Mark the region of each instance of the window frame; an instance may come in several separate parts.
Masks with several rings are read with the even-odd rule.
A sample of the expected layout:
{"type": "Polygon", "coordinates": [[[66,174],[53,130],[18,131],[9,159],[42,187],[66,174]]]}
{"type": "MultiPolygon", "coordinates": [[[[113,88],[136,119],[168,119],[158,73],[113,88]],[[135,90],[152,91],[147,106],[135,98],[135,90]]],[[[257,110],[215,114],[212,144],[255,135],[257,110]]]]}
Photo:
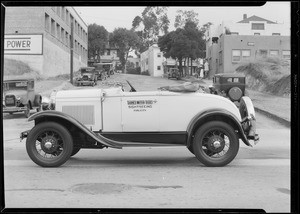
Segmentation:
{"type": "Polygon", "coordinates": [[[232,63],[237,63],[241,61],[241,49],[232,49],[232,54],[231,55],[232,59],[232,63]],[[237,51],[239,52],[239,56],[238,55],[234,55],[234,51],[238,52],[237,51]],[[234,60],[234,57],[238,57],[240,58],[238,60],[234,60]]]}
{"type": "Polygon", "coordinates": [[[251,30],[265,30],[265,23],[251,23],[251,30]],[[262,28],[260,27],[257,26],[262,26],[262,28]],[[254,27],[255,26],[257,27],[254,27]]]}

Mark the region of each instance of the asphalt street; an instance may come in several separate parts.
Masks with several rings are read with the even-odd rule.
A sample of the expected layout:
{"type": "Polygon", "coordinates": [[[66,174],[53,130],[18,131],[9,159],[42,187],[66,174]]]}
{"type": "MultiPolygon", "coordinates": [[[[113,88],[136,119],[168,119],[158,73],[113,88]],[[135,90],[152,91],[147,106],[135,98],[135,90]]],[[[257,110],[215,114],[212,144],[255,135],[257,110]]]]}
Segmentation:
{"type": "Polygon", "coordinates": [[[261,139],[259,143],[253,147],[247,147],[241,142],[238,155],[228,166],[220,168],[210,168],[203,165],[184,147],[144,148],[109,149],[97,150],[88,149],[82,150],[65,164],[58,168],[43,168],[36,165],[29,159],[25,147],[25,139],[21,143],[18,138],[20,132],[33,127],[33,122],[28,123],[22,113],[14,115],[5,115],[3,120],[4,130],[4,154],[5,196],[6,208],[159,208],[232,208],[263,209],[268,212],[290,212],[290,130],[262,115],[258,114],[258,124],[265,124],[258,129],[261,139]]]}

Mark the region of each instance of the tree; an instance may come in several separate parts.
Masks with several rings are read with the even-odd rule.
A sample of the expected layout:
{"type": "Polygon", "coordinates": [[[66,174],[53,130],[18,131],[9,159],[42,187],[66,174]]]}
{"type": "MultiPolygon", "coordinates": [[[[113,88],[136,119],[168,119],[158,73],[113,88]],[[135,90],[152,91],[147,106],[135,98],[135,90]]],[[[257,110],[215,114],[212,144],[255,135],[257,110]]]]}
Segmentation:
{"type": "Polygon", "coordinates": [[[94,23],[88,26],[88,56],[89,58],[93,57],[97,57],[99,61],[100,59],[100,55],[104,54],[105,48],[108,41],[108,31],[102,26],[100,26],[94,23]]]}
{"type": "Polygon", "coordinates": [[[166,58],[167,58],[171,57],[179,62],[179,72],[183,75],[182,64],[184,58],[188,57],[191,43],[185,33],[184,29],[179,28],[175,30],[177,31],[173,31],[163,36],[158,39],[158,45],[166,58]]]}
{"type": "Polygon", "coordinates": [[[127,30],[126,28],[116,28],[110,35],[110,40],[109,38],[110,44],[115,46],[119,49],[118,56],[122,65],[122,70],[124,73],[126,63],[128,56],[129,52],[134,50],[138,48],[141,42],[140,43],[140,39],[138,36],[135,32],[131,30],[127,30]]]}
{"type": "Polygon", "coordinates": [[[158,37],[161,33],[164,34],[168,33],[169,24],[170,22],[167,15],[167,7],[146,7],[142,13],[142,16],[136,16],[133,21],[132,24],[132,30],[136,31],[142,42],[139,52],[143,52],[146,50],[157,41],[158,37]],[[142,30],[138,30],[138,28],[142,26],[143,24],[143,28],[142,30]]]}
{"type": "Polygon", "coordinates": [[[192,10],[188,11],[179,10],[175,12],[177,12],[177,15],[175,17],[174,27],[177,28],[183,28],[187,22],[192,22],[196,23],[197,26],[199,22],[198,15],[198,13],[197,13],[192,10]]]}
{"type": "Polygon", "coordinates": [[[191,21],[185,23],[184,29],[180,28],[177,28],[176,31],[173,31],[159,38],[158,45],[166,58],[171,57],[179,62],[179,69],[181,74],[183,74],[182,67],[183,62],[186,58],[190,58],[191,61],[204,56],[205,44],[204,36],[202,32],[197,28],[197,24],[191,21]]]}
{"type": "Polygon", "coordinates": [[[194,60],[201,57],[201,58],[205,57],[204,51],[205,49],[205,43],[204,36],[203,32],[198,29],[197,24],[191,21],[187,21],[184,27],[185,33],[191,43],[188,57],[191,59],[191,73],[192,71],[192,60],[194,60]]]}

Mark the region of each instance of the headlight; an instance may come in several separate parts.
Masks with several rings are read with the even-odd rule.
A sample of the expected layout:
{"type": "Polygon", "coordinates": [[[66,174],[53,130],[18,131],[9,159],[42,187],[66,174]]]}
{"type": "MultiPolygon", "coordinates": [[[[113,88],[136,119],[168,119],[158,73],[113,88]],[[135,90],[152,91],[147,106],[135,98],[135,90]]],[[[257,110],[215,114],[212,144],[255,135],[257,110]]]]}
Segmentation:
{"type": "Polygon", "coordinates": [[[51,109],[54,110],[55,108],[56,99],[56,95],[57,91],[55,90],[51,92],[50,96],[50,100],[49,104],[51,109]]]}

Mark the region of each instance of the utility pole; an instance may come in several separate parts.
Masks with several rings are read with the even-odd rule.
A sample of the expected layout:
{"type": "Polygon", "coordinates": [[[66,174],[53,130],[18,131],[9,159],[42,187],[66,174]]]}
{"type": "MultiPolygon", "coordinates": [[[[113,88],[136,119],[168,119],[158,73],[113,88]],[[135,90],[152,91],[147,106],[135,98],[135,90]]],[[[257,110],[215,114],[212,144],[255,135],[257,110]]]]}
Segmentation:
{"type": "Polygon", "coordinates": [[[74,41],[73,36],[74,32],[73,27],[73,19],[71,22],[71,34],[70,49],[70,83],[73,84],[73,45],[74,47],[73,43],[73,39],[74,41]]]}

